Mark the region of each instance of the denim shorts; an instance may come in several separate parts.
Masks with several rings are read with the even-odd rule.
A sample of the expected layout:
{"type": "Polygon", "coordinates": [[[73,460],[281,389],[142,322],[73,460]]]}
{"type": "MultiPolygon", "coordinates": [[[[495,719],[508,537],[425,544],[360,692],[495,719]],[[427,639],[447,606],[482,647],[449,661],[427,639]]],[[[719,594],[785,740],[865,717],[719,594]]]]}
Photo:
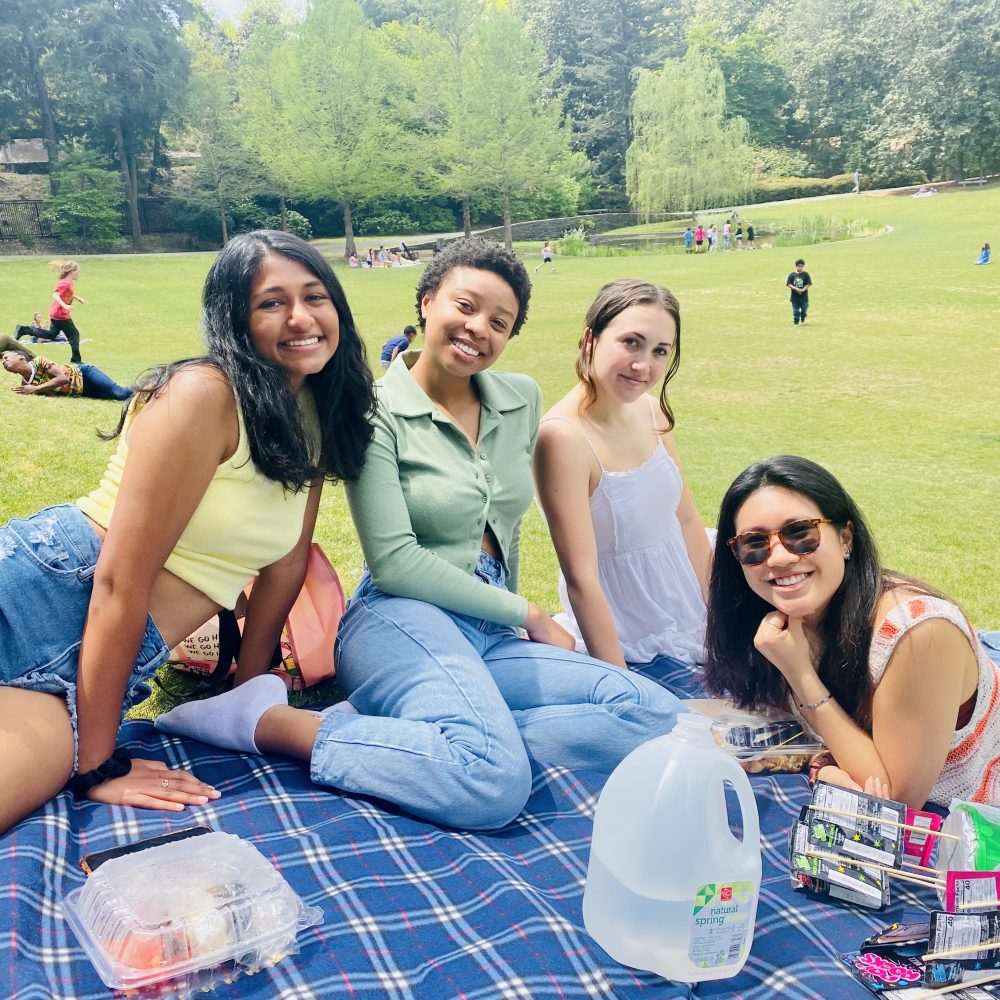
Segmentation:
{"type": "MultiPolygon", "coordinates": [[[[25,519],[15,519],[0,528],[0,684],[59,695],[66,699],[74,732],[74,771],[76,766],[76,682],[79,654],[101,541],[88,520],[74,504],[49,507],[25,519]]],[[[167,658],[169,649],[149,616],[124,699],[123,713],[148,695],[150,677],[167,658]]]]}

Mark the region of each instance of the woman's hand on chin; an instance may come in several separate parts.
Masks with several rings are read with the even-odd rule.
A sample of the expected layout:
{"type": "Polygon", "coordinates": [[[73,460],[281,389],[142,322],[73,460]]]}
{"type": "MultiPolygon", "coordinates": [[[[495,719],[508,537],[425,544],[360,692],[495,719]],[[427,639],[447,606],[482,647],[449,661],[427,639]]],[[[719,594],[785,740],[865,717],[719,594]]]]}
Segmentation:
{"type": "Polygon", "coordinates": [[[781,672],[794,692],[798,692],[801,679],[816,673],[808,639],[805,633],[803,619],[792,618],[774,609],[764,617],[754,637],[754,647],[781,672]]]}
{"type": "Polygon", "coordinates": [[[96,785],[85,795],[89,799],[109,804],[118,804],[144,808],[179,811],[189,805],[201,805],[220,797],[221,793],[213,787],[201,781],[188,771],[169,769],[164,762],[133,758],[131,769],[128,774],[96,785]]]}
{"type": "Polygon", "coordinates": [[[522,624],[530,640],[555,646],[568,650],[575,650],[575,640],[566,630],[534,603],[529,603],[528,614],[522,624]]]}

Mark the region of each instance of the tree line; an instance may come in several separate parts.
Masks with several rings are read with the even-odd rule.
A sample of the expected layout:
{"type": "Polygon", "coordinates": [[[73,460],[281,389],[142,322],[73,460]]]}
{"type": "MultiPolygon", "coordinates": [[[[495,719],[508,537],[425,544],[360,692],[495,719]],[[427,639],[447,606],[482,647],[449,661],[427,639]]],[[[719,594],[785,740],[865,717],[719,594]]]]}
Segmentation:
{"type": "Polygon", "coordinates": [[[715,207],[744,199],[769,178],[823,177],[861,169],[869,183],[903,183],[996,170],[1000,158],[1000,95],[995,70],[1000,54],[1000,0],[686,0],[314,0],[298,15],[279,0],[252,0],[237,23],[221,22],[190,0],[0,0],[0,140],[41,136],[48,152],[55,224],[71,228],[74,217],[127,206],[134,244],[140,248],[139,195],[174,192],[214,212],[224,242],[243,206],[265,195],[277,204],[275,223],[289,225],[288,204],[335,202],[351,253],[357,216],[398,229],[412,211],[471,226],[473,215],[501,217],[508,233],[513,214],[571,214],[581,206],[656,211],[715,207]],[[194,153],[184,170],[177,167],[179,151],[194,153]]]}

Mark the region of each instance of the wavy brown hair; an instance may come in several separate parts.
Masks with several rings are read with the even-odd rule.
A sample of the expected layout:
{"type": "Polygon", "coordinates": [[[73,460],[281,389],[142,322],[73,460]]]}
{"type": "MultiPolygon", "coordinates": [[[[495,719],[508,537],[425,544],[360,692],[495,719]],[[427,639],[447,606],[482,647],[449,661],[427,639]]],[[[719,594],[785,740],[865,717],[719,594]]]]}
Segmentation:
{"type": "Polygon", "coordinates": [[[673,319],[676,326],[676,334],[667,370],[660,389],[659,404],[670,430],[674,427],[675,419],[667,398],[667,385],[679,370],[681,324],[680,307],[676,297],[665,287],[635,279],[618,279],[603,285],[587,312],[584,333],[579,342],[580,352],[576,361],[576,373],[584,389],[585,396],[583,409],[588,409],[596,400],[596,389],[590,373],[590,356],[598,339],[608,325],[619,315],[631,306],[648,304],[662,307],[673,319]],[[588,348],[588,333],[590,338],[590,347],[588,348]]]}

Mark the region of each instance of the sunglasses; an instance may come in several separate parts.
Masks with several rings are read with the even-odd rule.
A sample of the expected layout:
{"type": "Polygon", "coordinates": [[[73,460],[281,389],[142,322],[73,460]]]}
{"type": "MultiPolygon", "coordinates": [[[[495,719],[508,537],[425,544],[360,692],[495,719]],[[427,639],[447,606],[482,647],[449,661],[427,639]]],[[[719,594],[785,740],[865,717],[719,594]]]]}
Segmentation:
{"type": "Polygon", "coordinates": [[[834,522],[823,518],[812,518],[792,521],[773,531],[750,531],[742,533],[728,540],[727,544],[740,564],[746,566],[754,566],[762,564],[769,556],[775,535],[779,537],[783,546],[788,552],[798,555],[813,553],[819,546],[821,539],[820,524],[834,522]]]}

